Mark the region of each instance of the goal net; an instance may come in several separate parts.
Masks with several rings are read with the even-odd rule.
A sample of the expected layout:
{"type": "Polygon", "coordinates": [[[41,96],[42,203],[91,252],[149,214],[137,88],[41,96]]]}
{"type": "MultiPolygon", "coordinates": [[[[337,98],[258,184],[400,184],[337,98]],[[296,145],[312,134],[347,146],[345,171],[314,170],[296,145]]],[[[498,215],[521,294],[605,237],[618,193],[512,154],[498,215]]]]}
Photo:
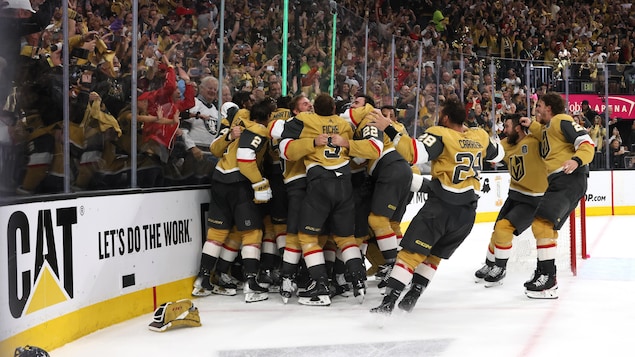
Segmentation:
{"type": "MultiPolygon", "coordinates": [[[[577,274],[577,260],[587,258],[586,251],[586,211],[584,197],[573,212],[572,212],[562,228],[558,231],[556,264],[559,272],[565,272],[570,271],[573,275],[577,274]]],[[[536,267],[536,242],[530,227],[520,235],[514,237],[512,252],[507,266],[508,270],[519,271],[526,271],[529,275],[536,267]]]]}

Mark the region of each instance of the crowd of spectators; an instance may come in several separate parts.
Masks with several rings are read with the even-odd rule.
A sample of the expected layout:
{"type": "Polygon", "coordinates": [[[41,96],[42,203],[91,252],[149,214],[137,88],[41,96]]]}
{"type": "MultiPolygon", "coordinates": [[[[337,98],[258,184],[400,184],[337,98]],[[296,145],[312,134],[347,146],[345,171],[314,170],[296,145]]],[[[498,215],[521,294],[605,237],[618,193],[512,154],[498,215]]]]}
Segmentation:
{"type": "MultiPolygon", "coordinates": [[[[112,161],[123,148],[97,144],[119,136],[128,129],[116,121],[130,106],[132,76],[136,76],[138,96],[155,91],[170,91],[172,106],[147,114],[149,122],[171,117],[180,126],[168,143],[192,130],[192,120],[201,119],[212,134],[220,118],[217,103],[219,92],[224,103],[237,93],[250,92],[254,99],[304,93],[309,98],[330,90],[342,108],[360,92],[369,95],[378,106],[390,104],[398,106],[401,118],[411,132],[419,132],[436,123],[437,107],[449,96],[462,96],[469,110],[469,124],[492,130],[502,129],[489,115],[491,108],[499,115],[527,111],[528,96],[532,105],[539,93],[555,86],[567,66],[574,77],[601,83],[606,72],[611,78],[611,91],[635,93],[635,9],[630,1],[586,1],[540,0],[535,2],[458,0],[453,2],[422,0],[387,0],[337,1],[335,6],[327,0],[290,0],[287,57],[282,59],[283,14],[281,1],[253,0],[226,1],[224,17],[220,18],[220,1],[166,0],[139,0],[138,30],[134,30],[131,0],[69,0],[69,41],[63,39],[61,0],[31,0],[29,9],[27,0],[2,0],[2,31],[4,38],[0,54],[1,99],[4,107],[0,137],[4,157],[26,154],[15,149],[20,143],[42,155],[29,154],[28,161],[15,160],[15,167],[4,167],[1,175],[32,193],[45,177],[53,177],[52,190],[58,190],[62,167],[59,158],[63,92],[62,47],[69,45],[72,141],[78,151],[75,177],[81,177],[81,167],[96,165],[107,150],[114,151],[112,161]],[[548,76],[525,78],[527,64],[546,67],[548,76]],[[215,109],[203,115],[183,106],[197,98],[196,105],[215,109]],[[47,163],[45,172],[25,173],[24,167],[47,163]],[[210,88],[209,76],[222,80],[223,88],[210,88]],[[332,44],[335,43],[334,78],[330,78],[332,44]],[[131,73],[134,51],[137,55],[137,73],[131,73]],[[333,13],[337,13],[336,34],[333,42],[333,13]],[[133,36],[137,38],[137,49],[132,47],[133,36]],[[165,84],[172,74],[175,83],[165,84]]],[[[190,149],[200,147],[207,143],[193,140],[190,149]]],[[[171,168],[178,171],[183,161],[175,160],[171,168]]]]}

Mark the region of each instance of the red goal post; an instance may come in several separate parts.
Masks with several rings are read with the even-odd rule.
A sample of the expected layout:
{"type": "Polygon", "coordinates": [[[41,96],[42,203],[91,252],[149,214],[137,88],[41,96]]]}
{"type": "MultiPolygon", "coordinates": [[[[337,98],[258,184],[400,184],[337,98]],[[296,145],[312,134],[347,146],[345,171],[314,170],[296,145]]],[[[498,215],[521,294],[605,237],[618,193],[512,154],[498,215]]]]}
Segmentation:
{"type": "Polygon", "coordinates": [[[577,275],[577,257],[578,259],[577,247],[580,247],[580,258],[585,259],[590,258],[587,252],[586,239],[586,201],[584,195],[577,208],[570,214],[569,221],[570,232],[569,236],[570,244],[570,264],[573,275],[577,275]]]}

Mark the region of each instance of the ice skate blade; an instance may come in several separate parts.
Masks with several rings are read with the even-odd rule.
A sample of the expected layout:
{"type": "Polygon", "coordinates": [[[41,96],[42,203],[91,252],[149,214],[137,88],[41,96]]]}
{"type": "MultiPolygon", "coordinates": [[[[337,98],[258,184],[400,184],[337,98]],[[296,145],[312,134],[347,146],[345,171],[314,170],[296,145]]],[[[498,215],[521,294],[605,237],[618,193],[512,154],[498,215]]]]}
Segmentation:
{"type": "Polygon", "coordinates": [[[266,292],[262,293],[254,292],[249,292],[245,293],[245,302],[248,303],[263,301],[268,299],[268,293],[266,292]]]}
{"type": "Polygon", "coordinates": [[[356,293],[358,294],[355,294],[355,298],[358,302],[359,304],[363,304],[365,297],[365,291],[363,290],[361,290],[356,293]]]}
{"type": "Polygon", "coordinates": [[[221,287],[216,285],[214,285],[213,288],[212,293],[219,295],[230,296],[235,296],[237,293],[236,289],[226,288],[221,287]]]}
{"type": "Polygon", "coordinates": [[[330,296],[326,295],[320,295],[316,297],[299,297],[298,299],[298,303],[303,305],[312,306],[330,306],[331,302],[330,296]]]}
{"type": "Polygon", "coordinates": [[[535,299],[556,299],[558,298],[557,287],[554,288],[542,291],[534,291],[526,290],[525,293],[528,298],[535,299]]]}
{"type": "Polygon", "coordinates": [[[279,291],[280,295],[284,304],[287,304],[290,298],[293,294],[291,291],[279,291]]]}
{"type": "Polygon", "coordinates": [[[383,308],[379,307],[374,308],[370,309],[370,313],[375,314],[379,316],[383,316],[387,317],[391,315],[393,311],[393,310],[383,308]]]}
{"type": "Polygon", "coordinates": [[[478,284],[481,283],[485,282],[484,278],[482,278],[474,277],[474,282],[478,284]]]}
{"type": "Polygon", "coordinates": [[[487,288],[489,288],[499,286],[503,284],[503,280],[498,280],[500,281],[493,282],[489,282],[485,281],[484,287],[487,288]]]}

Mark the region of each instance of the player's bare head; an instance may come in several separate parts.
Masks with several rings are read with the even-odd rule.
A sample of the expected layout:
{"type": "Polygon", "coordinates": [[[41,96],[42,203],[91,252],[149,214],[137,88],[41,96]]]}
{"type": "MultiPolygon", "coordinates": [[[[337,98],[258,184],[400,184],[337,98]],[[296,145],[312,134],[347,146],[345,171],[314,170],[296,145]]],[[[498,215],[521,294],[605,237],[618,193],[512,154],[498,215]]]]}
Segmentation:
{"type": "Polygon", "coordinates": [[[273,98],[269,96],[265,96],[261,101],[269,106],[272,112],[277,110],[275,109],[279,108],[277,106],[277,101],[273,98]]]}
{"type": "Polygon", "coordinates": [[[466,113],[465,108],[462,102],[455,97],[450,97],[445,100],[441,111],[440,118],[447,116],[450,123],[455,124],[461,125],[466,119],[466,113]]]}
{"type": "Polygon", "coordinates": [[[553,115],[565,113],[565,101],[559,93],[555,92],[547,92],[538,99],[543,102],[545,107],[551,107],[551,112],[553,115]]]}
{"type": "Polygon", "coordinates": [[[250,112],[250,118],[251,120],[264,125],[268,122],[271,114],[275,108],[271,103],[272,103],[271,99],[267,100],[262,100],[252,105],[250,112]]]}
{"type": "Polygon", "coordinates": [[[334,99],[330,95],[326,94],[320,94],[315,98],[313,108],[314,106],[315,113],[321,116],[329,116],[335,114],[335,108],[336,108],[334,99]]]}
{"type": "Polygon", "coordinates": [[[373,98],[368,95],[362,94],[361,95],[357,95],[353,102],[351,106],[351,108],[356,108],[366,106],[364,105],[369,104],[375,107],[375,103],[373,98]]]}
{"type": "Polygon", "coordinates": [[[290,105],[292,98],[292,97],[288,95],[286,96],[282,96],[277,99],[277,107],[280,108],[291,109],[290,105]]]}
{"type": "Polygon", "coordinates": [[[396,108],[393,106],[389,105],[385,105],[381,107],[381,111],[383,115],[389,118],[393,121],[396,121],[398,116],[398,112],[396,108]]]}
{"type": "Polygon", "coordinates": [[[240,108],[247,108],[249,105],[250,100],[251,102],[251,93],[249,92],[239,91],[234,94],[232,98],[232,102],[236,104],[240,108]]]}
{"type": "Polygon", "coordinates": [[[308,112],[313,111],[313,106],[310,101],[305,95],[301,94],[299,94],[292,98],[289,104],[289,108],[291,109],[294,114],[298,114],[302,112],[308,112]]]}
{"type": "Polygon", "coordinates": [[[504,125],[504,129],[503,131],[506,135],[509,143],[513,145],[517,143],[519,139],[519,131],[521,130],[520,121],[520,115],[516,114],[511,114],[503,116],[504,125]]]}

